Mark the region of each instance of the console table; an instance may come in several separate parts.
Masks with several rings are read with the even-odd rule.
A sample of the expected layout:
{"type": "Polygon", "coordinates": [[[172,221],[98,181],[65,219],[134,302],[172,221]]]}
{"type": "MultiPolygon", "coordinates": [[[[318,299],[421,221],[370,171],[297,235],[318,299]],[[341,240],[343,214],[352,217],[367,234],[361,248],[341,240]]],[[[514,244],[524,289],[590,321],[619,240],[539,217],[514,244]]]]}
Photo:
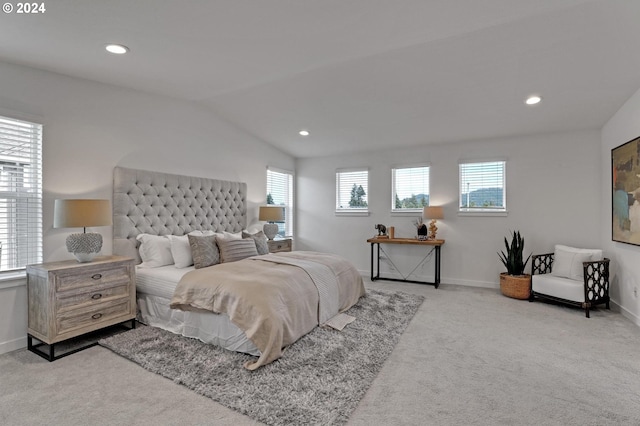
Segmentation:
{"type": "MultiPolygon", "coordinates": [[[[437,289],[440,283],[441,257],[441,247],[445,242],[445,240],[422,240],[407,238],[379,238],[375,237],[367,240],[371,245],[371,280],[374,281],[379,279],[391,281],[398,281],[425,284],[434,285],[437,289]],[[429,282],[405,279],[380,277],[380,244],[397,244],[402,245],[431,246],[435,251],[435,269],[434,282],[429,282]],[[374,277],[374,258],[377,262],[376,273],[374,277]],[[377,254],[374,256],[374,247],[377,247],[377,254]]],[[[409,277],[427,258],[431,252],[430,250],[406,277],[409,277]]]]}

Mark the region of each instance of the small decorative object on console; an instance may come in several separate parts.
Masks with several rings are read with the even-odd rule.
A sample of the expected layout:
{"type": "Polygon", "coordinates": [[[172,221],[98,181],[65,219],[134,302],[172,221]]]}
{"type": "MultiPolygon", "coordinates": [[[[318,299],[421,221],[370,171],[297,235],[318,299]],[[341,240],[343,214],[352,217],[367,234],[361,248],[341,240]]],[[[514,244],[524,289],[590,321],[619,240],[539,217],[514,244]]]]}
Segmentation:
{"type": "Polygon", "coordinates": [[[425,240],[429,239],[427,226],[424,224],[423,224],[419,227],[418,227],[417,231],[418,237],[417,235],[418,240],[425,240]]]}
{"type": "Polygon", "coordinates": [[[378,230],[378,237],[385,236],[387,235],[387,229],[385,225],[381,224],[376,224],[373,228],[378,230]]]}
{"type": "Polygon", "coordinates": [[[428,238],[428,231],[427,227],[423,222],[423,218],[419,217],[414,223],[417,229],[417,239],[421,241],[427,240],[428,238]]]}

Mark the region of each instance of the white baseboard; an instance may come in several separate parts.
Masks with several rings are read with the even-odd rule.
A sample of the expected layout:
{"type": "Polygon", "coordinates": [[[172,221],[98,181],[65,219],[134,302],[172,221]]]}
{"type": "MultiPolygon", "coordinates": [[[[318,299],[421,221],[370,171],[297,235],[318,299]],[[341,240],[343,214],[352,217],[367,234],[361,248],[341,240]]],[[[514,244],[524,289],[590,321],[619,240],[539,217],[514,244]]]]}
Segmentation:
{"type": "Polygon", "coordinates": [[[620,304],[613,300],[610,301],[612,308],[618,311],[626,318],[632,322],[636,325],[640,327],[640,317],[631,312],[627,309],[621,306],[620,304]]]}
{"type": "Polygon", "coordinates": [[[10,352],[27,347],[27,336],[4,342],[0,342],[0,355],[6,353],[10,352]]]}

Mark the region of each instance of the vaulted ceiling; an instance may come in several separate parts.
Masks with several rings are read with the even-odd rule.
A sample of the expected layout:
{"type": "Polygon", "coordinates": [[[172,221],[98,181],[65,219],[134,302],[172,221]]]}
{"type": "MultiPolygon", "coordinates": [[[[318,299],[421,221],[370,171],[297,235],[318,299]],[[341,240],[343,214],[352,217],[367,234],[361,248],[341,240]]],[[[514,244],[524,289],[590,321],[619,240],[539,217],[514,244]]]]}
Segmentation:
{"type": "Polygon", "coordinates": [[[296,157],[331,155],[377,149],[563,131],[600,128],[640,86],[640,0],[372,0],[111,0],[107,1],[48,0],[45,13],[26,15],[13,12],[0,14],[0,61],[21,64],[72,76],[196,102],[254,136],[296,157]],[[128,45],[130,53],[118,57],[103,50],[107,42],[128,45]],[[534,92],[544,99],[536,106],[526,106],[523,99],[534,92]],[[298,130],[307,129],[311,136],[301,137],[298,130]]]}

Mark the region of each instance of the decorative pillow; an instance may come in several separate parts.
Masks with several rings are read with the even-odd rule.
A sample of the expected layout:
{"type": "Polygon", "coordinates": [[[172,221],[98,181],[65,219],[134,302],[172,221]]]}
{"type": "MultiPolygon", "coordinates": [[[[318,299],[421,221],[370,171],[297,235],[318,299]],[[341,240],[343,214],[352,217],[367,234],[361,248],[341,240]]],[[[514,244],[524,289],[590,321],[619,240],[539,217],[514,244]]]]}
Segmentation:
{"type": "Polygon", "coordinates": [[[195,268],[198,269],[214,265],[220,263],[220,253],[216,241],[216,235],[204,236],[200,236],[188,235],[188,239],[195,268]]]}
{"type": "Polygon", "coordinates": [[[255,242],[257,253],[261,255],[269,253],[268,240],[266,236],[262,231],[252,234],[243,231],[241,236],[245,239],[252,238],[255,242]]]}
{"type": "Polygon", "coordinates": [[[601,260],[602,258],[602,250],[588,249],[582,249],[559,245],[555,245],[554,260],[551,274],[555,276],[567,278],[575,280],[583,280],[583,262],[601,260]]]}
{"type": "Polygon", "coordinates": [[[148,234],[139,234],[136,238],[141,244],[139,248],[139,251],[142,262],[141,267],[154,268],[173,264],[174,260],[171,253],[171,246],[169,238],[166,236],[159,236],[148,234]]]}
{"type": "Polygon", "coordinates": [[[220,252],[221,262],[234,262],[249,257],[258,255],[255,242],[253,238],[249,238],[245,239],[218,239],[217,242],[220,252]]]}

